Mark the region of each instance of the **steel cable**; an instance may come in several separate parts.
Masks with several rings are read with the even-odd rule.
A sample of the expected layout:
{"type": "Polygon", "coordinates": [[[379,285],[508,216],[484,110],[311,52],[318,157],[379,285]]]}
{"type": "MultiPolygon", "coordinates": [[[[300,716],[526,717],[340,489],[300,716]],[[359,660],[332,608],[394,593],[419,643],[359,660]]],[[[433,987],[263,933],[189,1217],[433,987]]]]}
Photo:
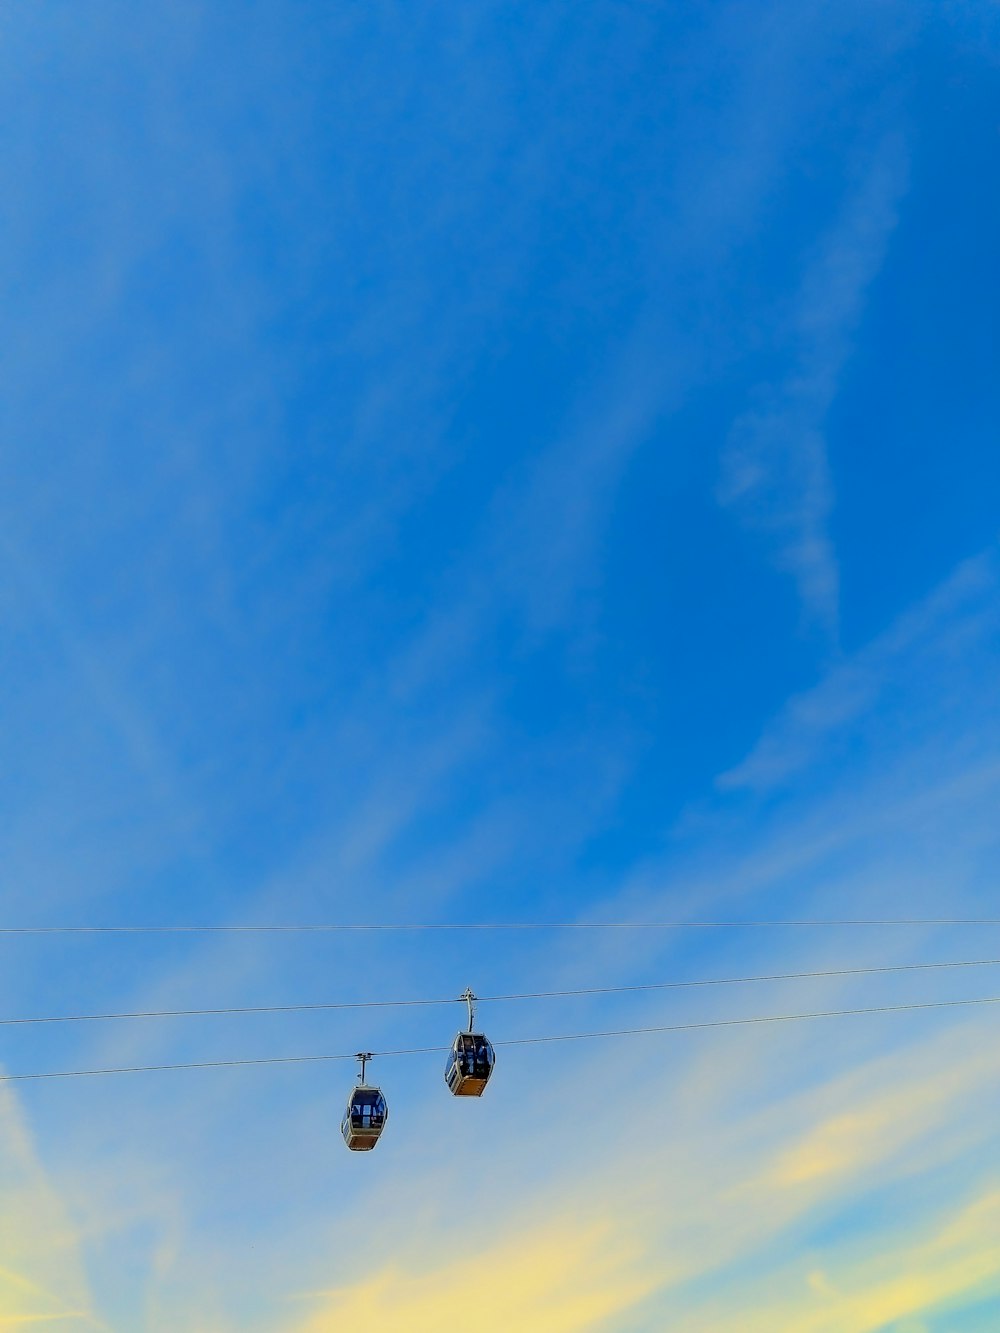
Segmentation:
{"type": "MultiPolygon", "coordinates": [[[[872,1006],[852,1009],[828,1010],[618,1029],[506,1039],[492,1044],[498,1047],[522,1046],[619,1037],[697,1031],[855,1016],[951,1009],[1000,1004],[1000,995],[979,998],[872,1006]]],[[[289,1065],[353,1060],[356,1054],[321,1054],[199,1061],[178,1063],[0,1074],[0,1082],[16,1082],[81,1078],[137,1073],[289,1065]]],[[[441,1054],[449,1050],[449,1046],[418,1047],[372,1052],[372,1058],[389,1058],[421,1054],[441,1054]]]]}

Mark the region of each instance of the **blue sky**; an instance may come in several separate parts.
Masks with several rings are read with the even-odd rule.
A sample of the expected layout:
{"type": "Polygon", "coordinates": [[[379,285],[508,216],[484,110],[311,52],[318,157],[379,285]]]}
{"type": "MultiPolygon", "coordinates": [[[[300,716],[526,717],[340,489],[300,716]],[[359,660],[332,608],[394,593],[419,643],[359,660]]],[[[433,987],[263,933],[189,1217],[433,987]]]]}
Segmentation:
{"type": "MultiPolygon", "coordinates": [[[[987,2],[545,5],[36,3],[0,19],[0,345],[1,862],[5,924],[996,915],[1000,778],[1000,466],[995,309],[1000,288],[1000,16],[987,2]]],[[[1000,1271],[977,1247],[1000,1215],[999,1070],[990,1011],[955,1012],[506,1054],[481,1105],[451,1105],[435,1059],[383,1062],[393,1122],[377,1152],[356,1162],[336,1134],[351,1071],[343,1065],[26,1085],[3,1095],[1,1314],[108,1328],[319,1333],[360,1315],[374,1328],[440,1328],[442,1292],[499,1286],[498,1328],[560,1330],[745,1329],[925,1333],[992,1328],[1000,1271]],[[637,1091],[628,1142],[615,1130],[618,1081],[637,1091]]],[[[0,969],[3,1014],[439,995],[996,955],[995,934],[952,931],[351,938],[7,939],[0,969]]],[[[8,1071],[431,1044],[449,1040],[459,1009],[5,1030],[8,1071]]],[[[483,1010],[496,1037],[1000,992],[990,969],[483,1010]]]]}

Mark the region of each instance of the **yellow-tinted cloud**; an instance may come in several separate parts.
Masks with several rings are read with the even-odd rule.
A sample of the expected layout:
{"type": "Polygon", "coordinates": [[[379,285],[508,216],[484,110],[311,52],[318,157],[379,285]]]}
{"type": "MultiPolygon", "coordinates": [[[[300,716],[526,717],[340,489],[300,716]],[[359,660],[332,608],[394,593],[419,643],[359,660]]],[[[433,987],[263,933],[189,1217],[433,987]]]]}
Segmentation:
{"type": "Polygon", "coordinates": [[[24,1120],[11,1093],[0,1088],[0,1328],[9,1329],[47,1324],[105,1328],[93,1314],[81,1263],[77,1238],[63,1207],[38,1164],[24,1120]]]}
{"type": "MultiPolygon", "coordinates": [[[[970,1305],[996,1292],[1000,1300],[1000,1191],[994,1191],[965,1207],[930,1239],[906,1240],[870,1259],[840,1264],[804,1275],[785,1273],[775,1285],[780,1294],[777,1300],[742,1301],[738,1318],[740,1333],[873,1333],[903,1327],[910,1333],[926,1328],[924,1320],[946,1309],[970,1305]]],[[[734,1312],[717,1309],[710,1315],[703,1311],[683,1328],[702,1333],[728,1333],[734,1326],[734,1312]]]]}
{"type": "Polygon", "coordinates": [[[390,1267],[348,1289],[323,1294],[321,1309],[298,1326],[298,1333],[337,1333],[344,1328],[361,1327],[376,1333],[435,1333],[452,1326],[474,1328],[481,1333],[582,1333],[630,1309],[653,1285],[639,1271],[640,1247],[606,1225],[582,1226],[571,1219],[559,1219],[543,1230],[527,1230],[488,1252],[469,1258],[456,1257],[426,1272],[406,1272],[390,1267]]]}
{"type": "MultiPolygon", "coordinates": [[[[859,1092],[857,1072],[824,1094],[842,1109],[824,1117],[777,1154],[755,1185],[770,1191],[806,1187],[834,1189],[839,1181],[861,1174],[868,1166],[884,1163],[901,1153],[907,1144],[932,1130],[954,1103],[970,1094],[979,1084],[996,1078],[1000,1061],[991,1053],[957,1061],[950,1069],[939,1061],[930,1066],[934,1076],[927,1076],[927,1065],[893,1082],[888,1089],[876,1086],[866,1093],[859,1092]]],[[[878,1065],[870,1072],[879,1079],[878,1065]]]]}

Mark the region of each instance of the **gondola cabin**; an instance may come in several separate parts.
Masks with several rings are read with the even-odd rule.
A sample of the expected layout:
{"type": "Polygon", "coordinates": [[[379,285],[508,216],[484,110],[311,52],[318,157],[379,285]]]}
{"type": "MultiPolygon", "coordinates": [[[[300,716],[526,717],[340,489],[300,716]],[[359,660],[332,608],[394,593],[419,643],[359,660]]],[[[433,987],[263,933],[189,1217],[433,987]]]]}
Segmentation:
{"type": "Polygon", "coordinates": [[[483,1033],[459,1032],[456,1036],[447,1059],[444,1076],[448,1087],[455,1096],[481,1096],[484,1091],[495,1066],[495,1051],[483,1033]]]}
{"type": "Polygon", "coordinates": [[[346,1146],[353,1151],[369,1151],[374,1148],[385,1126],[388,1116],[387,1102],[379,1087],[367,1085],[364,1081],[365,1064],[369,1056],[362,1058],[362,1069],[359,1085],[352,1090],[341,1124],[341,1130],[346,1146]]]}

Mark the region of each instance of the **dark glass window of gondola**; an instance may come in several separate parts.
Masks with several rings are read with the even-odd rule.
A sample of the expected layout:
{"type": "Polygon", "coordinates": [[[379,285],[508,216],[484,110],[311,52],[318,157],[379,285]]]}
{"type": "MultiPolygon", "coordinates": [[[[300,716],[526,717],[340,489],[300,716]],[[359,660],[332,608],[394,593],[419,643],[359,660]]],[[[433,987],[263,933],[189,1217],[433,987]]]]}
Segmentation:
{"type": "Polygon", "coordinates": [[[367,1129],[379,1127],[384,1119],[385,1103],[380,1094],[356,1095],[352,1101],[351,1116],[352,1127],[356,1129],[367,1129]]]}

